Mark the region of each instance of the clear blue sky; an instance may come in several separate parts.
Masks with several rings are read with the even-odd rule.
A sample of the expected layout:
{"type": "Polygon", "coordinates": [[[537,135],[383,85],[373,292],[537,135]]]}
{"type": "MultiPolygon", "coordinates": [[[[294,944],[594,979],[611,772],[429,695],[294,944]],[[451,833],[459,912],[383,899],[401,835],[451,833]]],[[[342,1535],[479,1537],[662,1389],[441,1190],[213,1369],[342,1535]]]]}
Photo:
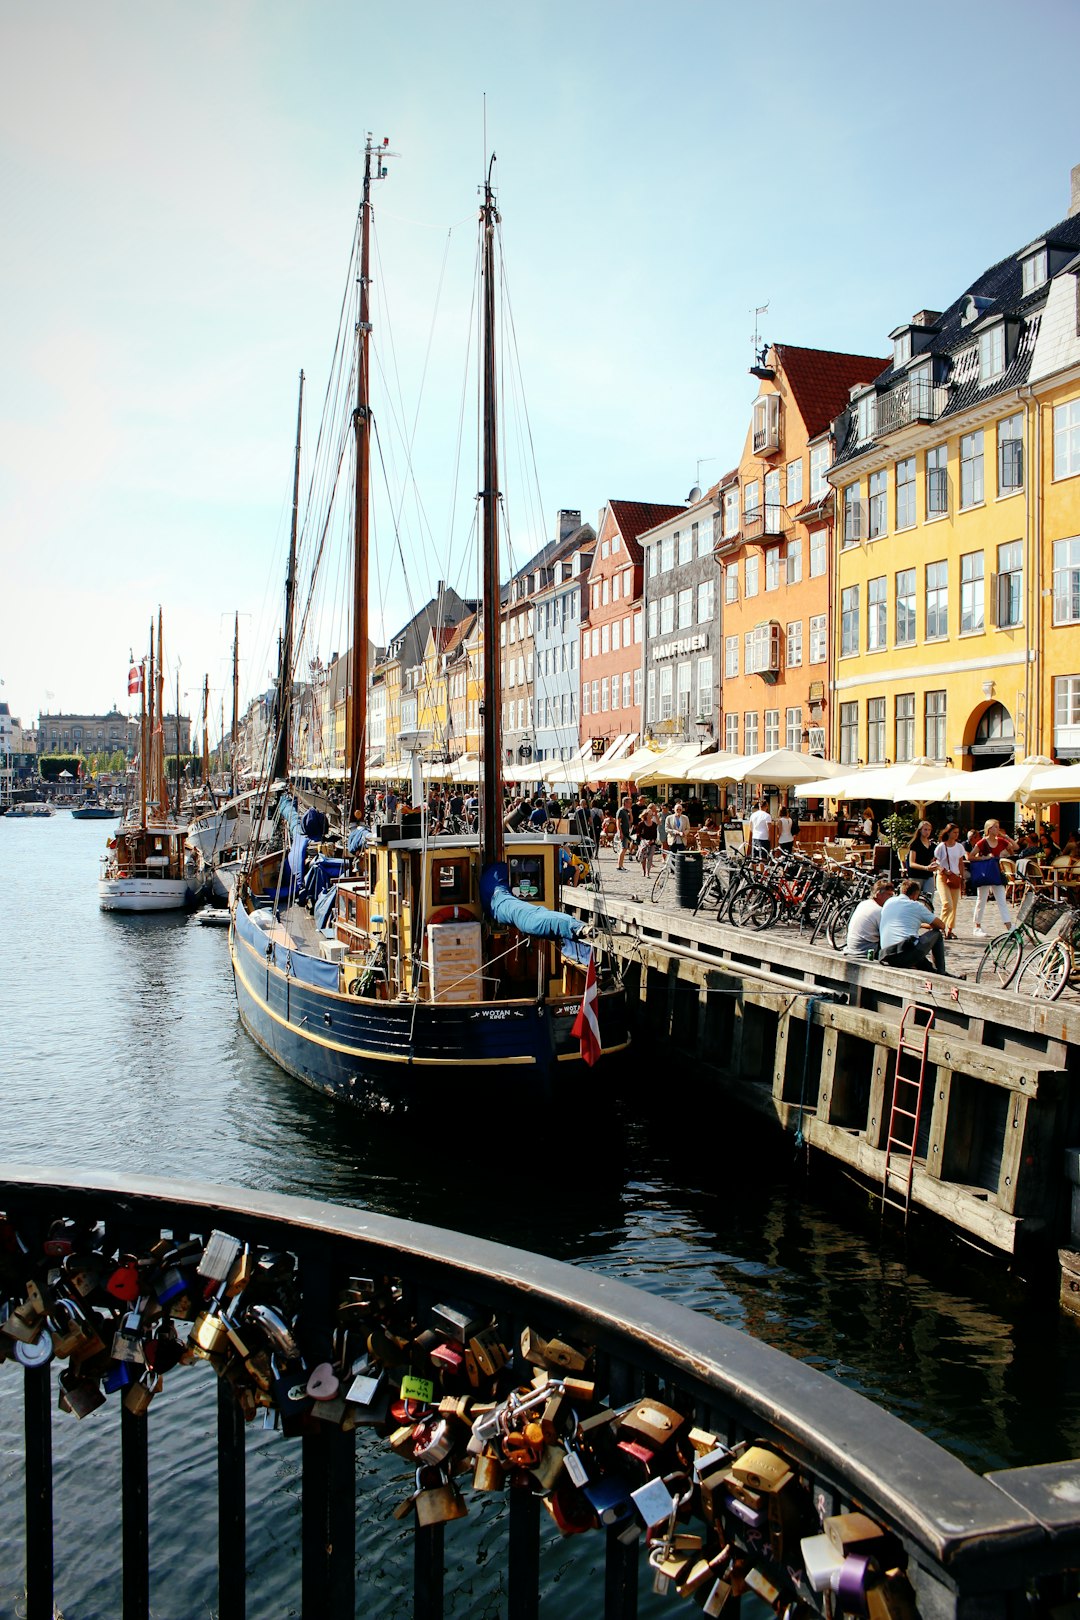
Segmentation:
{"type": "Polygon", "coordinates": [[[762,338],[885,355],[889,330],[923,306],[943,307],[981,270],[1066,214],[1070,167],[1080,161],[1076,90],[1080,13],[1073,0],[861,6],[601,3],[522,5],[196,4],[53,1],[5,11],[5,94],[0,100],[0,535],[0,693],[26,723],[42,708],[125,706],[127,655],[163,602],[170,664],[179,657],[184,691],[228,686],[232,612],[240,610],[245,695],[267,685],[287,538],[297,374],[302,365],[321,401],[359,194],[364,130],[388,135],[400,157],[377,197],[379,251],[391,281],[394,349],[408,411],[414,411],[445,253],[441,327],[429,365],[415,462],[436,555],[381,573],[371,632],[379,640],[451,565],[438,559],[448,530],[486,104],[541,495],[517,502],[516,555],[547,537],[557,507],[579,507],[592,521],[606,498],[681,501],[703,456],[702,483],[737,460],[746,428],[754,305],[769,303],[762,338]]]}

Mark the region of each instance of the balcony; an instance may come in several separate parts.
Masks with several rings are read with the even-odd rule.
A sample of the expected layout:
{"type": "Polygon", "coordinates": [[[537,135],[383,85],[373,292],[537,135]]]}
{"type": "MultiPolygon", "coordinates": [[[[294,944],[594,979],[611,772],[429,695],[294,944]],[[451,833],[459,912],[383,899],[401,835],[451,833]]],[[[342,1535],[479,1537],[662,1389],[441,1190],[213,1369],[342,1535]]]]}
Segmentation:
{"type": "MultiPolygon", "coordinates": [[[[926,1437],[832,1378],[708,1316],[588,1270],[447,1230],[310,1200],[149,1178],[37,1176],[11,1164],[0,1167],[9,1296],[9,1356],[0,1380],[22,1381],[25,1445],[4,1463],[25,1473],[25,1615],[32,1620],[85,1610],[89,1581],[116,1585],[96,1605],[129,1620],[155,1612],[299,1614],[302,1620],[343,1620],[372,1608],[434,1620],[448,1610],[537,1620],[541,1592],[565,1578],[581,1593],[575,1611],[631,1620],[652,1570],[644,1530],[668,1524],[665,1470],[690,1485],[685,1510],[707,1561],[726,1543],[751,1589],[815,1619],[832,1611],[831,1592],[809,1584],[788,1509],[814,1530],[823,1516],[861,1510],[885,1530],[889,1558],[907,1569],[920,1609],[900,1577],[878,1612],[952,1620],[997,1600],[1004,1612],[1047,1613],[1076,1557],[1075,1462],[978,1475],[926,1437]],[[724,1479],[748,1444],[776,1449],[789,1466],[784,1513],[765,1505],[751,1516],[724,1479]],[[543,1423],[564,1435],[530,1462],[515,1417],[537,1366],[547,1381],[543,1423]],[[54,1589],[53,1426],[89,1420],[61,1450],[63,1548],[54,1589]],[[77,1557],[104,1522],[121,1521],[106,1566],[77,1557]],[[247,1443],[260,1409],[282,1425],[280,1441],[247,1443]],[[340,1396],[304,1392],[311,1365],[325,1388],[333,1364],[344,1376],[340,1396]],[[620,1451],[607,1424],[639,1417],[634,1444],[620,1451]],[[413,1495],[417,1457],[448,1443],[446,1465],[424,1464],[413,1495]],[[163,1459],[183,1455],[184,1467],[158,1492],[163,1459]],[[176,1399],[147,1413],[160,1375],[176,1399]],[[67,1415],[58,1417],[54,1357],[62,1366],[67,1415]],[[134,1313],[125,1278],[156,1302],[134,1313]],[[260,1455],[278,1443],[285,1448],[273,1479],[260,1455]],[[451,1523],[466,1516],[482,1526],[482,1558],[475,1533],[451,1523]],[[471,1432],[491,1417],[490,1397],[508,1420],[471,1432]],[[586,1438],[576,1409],[595,1407],[586,1438]],[[216,1410],[216,1443],[199,1452],[216,1410]],[[551,1536],[545,1504],[565,1537],[551,1536]]],[[[2,1526],[11,1585],[16,1578],[15,1526],[2,1526]]]]}
{"type": "Polygon", "coordinates": [[[765,503],[744,512],[742,522],[742,538],[747,541],[765,541],[784,538],[790,531],[791,526],[785,517],[786,510],[781,503],[765,503]]]}
{"type": "Polygon", "coordinates": [[[943,385],[936,385],[926,380],[908,378],[896,384],[886,392],[879,395],[876,402],[876,437],[881,437],[909,426],[936,421],[944,407],[947,391],[943,385]]]}

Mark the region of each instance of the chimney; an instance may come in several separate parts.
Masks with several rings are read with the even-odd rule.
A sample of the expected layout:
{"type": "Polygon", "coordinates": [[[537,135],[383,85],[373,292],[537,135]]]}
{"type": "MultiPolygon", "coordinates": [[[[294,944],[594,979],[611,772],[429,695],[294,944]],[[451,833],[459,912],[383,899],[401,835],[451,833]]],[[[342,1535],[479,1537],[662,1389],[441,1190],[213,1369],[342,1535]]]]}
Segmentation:
{"type": "Polygon", "coordinates": [[[557,542],[561,543],[581,526],[581,515],[580,510],[562,509],[557,513],[557,542]]]}
{"type": "Polygon", "coordinates": [[[936,312],[925,308],[913,315],[911,325],[919,327],[934,327],[940,319],[941,312],[936,312]]]}
{"type": "Polygon", "coordinates": [[[1071,169],[1071,199],[1068,217],[1073,217],[1080,214],[1080,164],[1071,169]]]}

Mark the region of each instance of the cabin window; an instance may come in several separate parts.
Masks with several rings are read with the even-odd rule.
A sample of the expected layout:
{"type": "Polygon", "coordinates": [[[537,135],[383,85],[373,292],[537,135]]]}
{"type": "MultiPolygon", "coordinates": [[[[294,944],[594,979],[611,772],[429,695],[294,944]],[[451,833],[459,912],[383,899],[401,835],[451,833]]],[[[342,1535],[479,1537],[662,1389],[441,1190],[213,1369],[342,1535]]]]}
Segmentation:
{"type": "Polygon", "coordinates": [[[508,862],[509,874],[509,884],[512,894],[520,898],[531,901],[541,901],[545,898],[544,861],[543,856],[531,855],[509,856],[508,862]]]}
{"type": "Polygon", "coordinates": [[[471,899],[471,860],[467,857],[434,860],[431,869],[431,905],[435,907],[456,903],[468,903],[471,899]]]}

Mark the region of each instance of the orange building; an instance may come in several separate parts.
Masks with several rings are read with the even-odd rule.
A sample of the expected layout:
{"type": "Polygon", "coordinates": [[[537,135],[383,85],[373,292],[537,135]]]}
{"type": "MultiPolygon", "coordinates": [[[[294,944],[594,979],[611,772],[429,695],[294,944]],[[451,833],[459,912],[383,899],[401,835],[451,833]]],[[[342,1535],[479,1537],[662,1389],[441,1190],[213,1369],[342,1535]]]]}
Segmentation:
{"type": "Polygon", "coordinates": [[[581,676],[580,743],[595,739],[594,752],[621,736],[640,735],[642,722],[643,584],[643,555],[638,536],[683,510],[682,506],[610,500],[600,515],[589,576],[586,618],[582,621],[580,670],[581,676]]]}
{"type": "Polygon", "coordinates": [[[826,476],[834,455],[829,425],[847,405],[852,386],[871,381],[886,363],[879,358],[779,345],[768,346],[750,372],[760,381],[741,461],[720,483],[720,535],[714,551],[721,568],[721,747],[732,752],[754,753],[784,747],[825,755],[830,667],[830,593],[834,566],[833,493],[826,476]]]}

